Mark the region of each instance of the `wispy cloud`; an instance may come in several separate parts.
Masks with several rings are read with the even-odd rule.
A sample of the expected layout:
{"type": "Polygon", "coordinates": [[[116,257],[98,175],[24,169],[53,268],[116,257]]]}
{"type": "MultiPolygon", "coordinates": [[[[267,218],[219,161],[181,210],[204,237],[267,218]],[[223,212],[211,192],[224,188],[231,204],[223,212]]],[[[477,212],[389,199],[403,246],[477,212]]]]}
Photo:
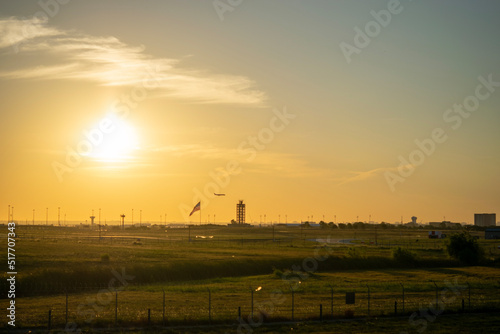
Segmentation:
{"type": "Polygon", "coordinates": [[[144,46],[131,46],[112,36],[92,36],[72,31],[65,31],[51,27],[38,20],[22,20],[15,18],[0,19],[0,49],[13,48],[26,55],[37,54],[36,58],[29,61],[37,64],[26,68],[19,68],[1,71],[0,77],[12,79],[39,79],[52,80],[59,79],[66,80],[73,79],[93,81],[101,85],[112,86],[131,86],[140,85],[146,76],[147,71],[154,71],[158,88],[157,95],[187,99],[197,103],[225,103],[264,106],[266,95],[255,87],[255,83],[249,78],[242,76],[210,73],[202,70],[182,68],[178,59],[160,58],[146,54],[144,46]],[[47,59],[52,59],[49,64],[47,59]]]}
{"type": "Polygon", "coordinates": [[[63,33],[56,29],[46,26],[42,20],[33,18],[34,19],[20,19],[13,17],[8,18],[0,18],[0,48],[14,47],[20,44],[39,37],[47,37],[60,35],[63,33]]]}

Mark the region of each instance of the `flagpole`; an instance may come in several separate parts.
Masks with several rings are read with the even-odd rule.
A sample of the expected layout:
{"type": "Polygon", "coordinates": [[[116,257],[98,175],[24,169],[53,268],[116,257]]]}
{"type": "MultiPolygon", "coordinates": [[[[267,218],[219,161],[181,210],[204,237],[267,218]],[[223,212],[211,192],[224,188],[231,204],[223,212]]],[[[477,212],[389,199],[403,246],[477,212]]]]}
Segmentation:
{"type": "Polygon", "coordinates": [[[201,219],[202,215],[201,206],[201,201],[200,203],[200,211],[199,209],[200,213],[200,227],[201,225],[201,219]]]}

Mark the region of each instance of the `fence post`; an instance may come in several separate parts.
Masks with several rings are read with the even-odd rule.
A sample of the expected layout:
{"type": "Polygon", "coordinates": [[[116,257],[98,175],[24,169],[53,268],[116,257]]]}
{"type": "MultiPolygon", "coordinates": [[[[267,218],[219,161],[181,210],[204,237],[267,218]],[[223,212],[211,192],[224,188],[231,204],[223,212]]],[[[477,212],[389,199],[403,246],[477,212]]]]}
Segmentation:
{"type": "Polygon", "coordinates": [[[323,312],[322,308],[322,304],[320,304],[320,321],[324,320],[323,319],[323,315],[322,317],[323,312]]]}
{"type": "Polygon", "coordinates": [[[117,292],[115,292],[115,327],[117,324],[117,313],[118,299],[117,292]]]}
{"type": "Polygon", "coordinates": [[[48,331],[52,330],[51,329],[51,311],[49,308],[48,317],[48,331]]]}
{"type": "Polygon", "coordinates": [[[254,304],[253,293],[254,292],[252,286],[250,286],[251,296],[251,318],[253,319],[254,304]]]}
{"type": "Polygon", "coordinates": [[[468,287],[468,305],[470,311],[471,308],[471,290],[469,282],[466,282],[466,283],[468,287]]]}
{"type": "Polygon", "coordinates": [[[207,288],[209,296],[208,305],[209,321],[211,324],[211,292],[209,288],[207,288]]]}
{"type": "Polygon", "coordinates": [[[464,312],[465,306],[465,301],[462,297],[462,312],[464,312]]]}
{"type": "Polygon", "coordinates": [[[290,283],[290,288],[292,296],[292,303],[291,307],[292,305],[291,316],[291,320],[294,321],[294,291],[290,283]]]}
{"type": "Polygon", "coordinates": [[[438,288],[435,282],[433,281],[432,281],[436,288],[436,310],[438,309],[438,288]]]}
{"type": "Polygon", "coordinates": [[[241,306],[239,306],[238,309],[238,321],[240,324],[241,320],[241,306]]]}
{"type": "Polygon", "coordinates": [[[370,289],[368,285],[366,285],[368,290],[368,316],[370,316],[370,289]]]}
{"type": "Polygon", "coordinates": [[[148,309],[148,327],[150,327],[151,323],[151,309],[148,309]]]}
{"type": "Polygon", "coordinates": [[[164,327],[165,325],[165,292],[166,291],[162,290],[163,294],[163,298],[162,313],[162,323],[164,327]]]}
{"type": "Polygon", "coordinates": [[[65,310],[65,323],[68,324],[68,294],[66,291],[65,310]]]}
{"type": "Polygon", "coordinates": [[[401,282],[400,284],[402,287],[402,294],[403,292],[402,299],[402,309],[404,315],[405,312],[405,289],[403,284],[401,282]]]}
{"type": "Polygon", "coordinates": [[[330,285],[331,299],[331,315],[333,319],[333,314],[334,310],[333,309],[333,289],[330,285]]]}

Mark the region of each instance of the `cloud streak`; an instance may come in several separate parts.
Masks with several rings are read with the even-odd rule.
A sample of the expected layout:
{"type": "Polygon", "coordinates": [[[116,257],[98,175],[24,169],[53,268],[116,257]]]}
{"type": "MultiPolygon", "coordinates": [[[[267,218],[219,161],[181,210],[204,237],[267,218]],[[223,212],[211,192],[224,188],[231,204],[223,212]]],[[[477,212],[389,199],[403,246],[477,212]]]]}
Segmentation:
{"type": "Polygon", "coordinates": [[[50,27],[39,20],[22,20],[15,18],[0,19],[0,50],[14,48],[27,57],[37,55],[29,62],[36,64],[29,67],[0,71],[0,77],[10,79],[63,80],[82,80],[91,81],[104,86],[135,86],[140,84],[148,70],[155,69],[159,86],[156,93],[160,96],[187,99],[195,103],[214,103],[265,106],[266,94],[256,88],[256,84],[249,78],[242,76],[210,73],[202,70],[181,68],[179,59],[159,58],[146,54],[144,46],[131,46],[112,36],[91,36],[72,31],[66,31],[50,27]]]}

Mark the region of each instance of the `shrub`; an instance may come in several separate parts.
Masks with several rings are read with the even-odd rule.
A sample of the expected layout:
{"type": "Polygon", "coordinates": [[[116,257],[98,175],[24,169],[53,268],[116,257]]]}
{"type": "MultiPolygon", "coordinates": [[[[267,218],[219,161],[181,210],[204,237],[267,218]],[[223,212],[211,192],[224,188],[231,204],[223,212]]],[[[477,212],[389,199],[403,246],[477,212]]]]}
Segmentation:
{"type": "Polygon", "coordinates": [[[403,264],[411,264],[413,265],[417,263],[417,255],[413,252],[407,249],[406,249],[399,247],[395,249],[394,249],[392,253],[393,259],[397,262],[403,264]]]}
{"type": "Polygon", "coordinates": [[[474,265],[480,263],[484,258],[484,251],[480,246],[477,240],[466,231],[460,232],[462,233],[452,235],[449,239],[446,247],[449,255],[452,257],[457,259],[463,263],[469,265],[474,265]]]}
{"type": "Polygon", "coordinates": [[[274,267],[273,268],[273,274],[275,277],[282,278],[283,276],[283,271],[274,267]]]}
{"type": "Polygon", "coordinates": [[[101,255],[101,262],[105,263],[109,263],[110,259],[109,255],[108,254],[105,254],[101,255]]]}
{"type": "Polygon", "coordinates": [[[349,247],[347,250],[347,257],[355,259],[363,259],[365,258],[364,254],[359,247],[349,247]]]}

